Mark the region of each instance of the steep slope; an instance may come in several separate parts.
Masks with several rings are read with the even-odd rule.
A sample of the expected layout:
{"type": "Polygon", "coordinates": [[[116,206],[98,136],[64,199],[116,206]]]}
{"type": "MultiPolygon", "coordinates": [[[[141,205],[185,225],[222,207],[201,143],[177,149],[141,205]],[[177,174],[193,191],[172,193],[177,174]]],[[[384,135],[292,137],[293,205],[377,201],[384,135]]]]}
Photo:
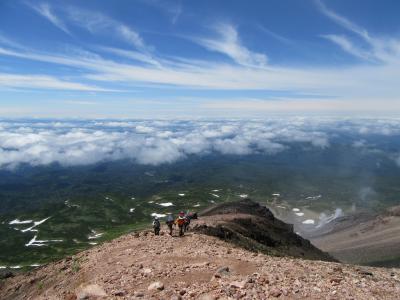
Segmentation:
{"type": "Polygon", "coordinates": [[[400,206],[389,208],[387,212],[377,215],[355,214],[339,218],[324,228],[316,232],[310,238],[316,246],[328,252],[338,259],[344,262],[362,264],[385,266],[387,265],[400,267],[400,206]]]}
{"type": "Polygon", "coordinates": [[[288,256],[311,259],[333,261],[337,261],[335,259],[315,247],[308,241],[293,232],[293,226],[276,219],[269,209],[249,199],[245,199],[235,202],[221,203],[207,209],[201,213],[201,218],[194,228],[195,231],[205,234],[218,237],[249,250],[258,251],[268,254],[279,256],[288,256]]]}
{"type": "MultiPolygon", "coordinates": [[[[0,281],[0,299],[11,299],[179,299],[270,299],[278,297],[304,299],[397,299],[400,292],[400,269],[363,268],[331,262],[272,256],[248,250],[235,244],[207,234],[202,234],[202,228],[222,228],[231,230],[231,234],[251,239],[245,230],[246,226],[254,226],[254,219],[250,225],[236,221],[251,218],[268,218],[262,229],[274,228],[271,232],[271,239],[278,243],[279,232],[287,235],[276,248],[267,245],[266,252],[274,249],[278,252],[284,250],[283,241],[291,240],[290,226],[274,219],[268,211],[252,202],[242,202],[214,207],[209,210],[198,220],[194,220],[192,226],[196,229],[179,238],[175,232],[172,237],[166,234],[167,228],[163,227],[160,236],[155,236],[148,230],[129,234],[62,260],[39,268],[27,274],[22,274],[0,281]]],[[[265,234],[258,233],[255,237],[257,247],[264,241],[256,239],[265,234]]]]}

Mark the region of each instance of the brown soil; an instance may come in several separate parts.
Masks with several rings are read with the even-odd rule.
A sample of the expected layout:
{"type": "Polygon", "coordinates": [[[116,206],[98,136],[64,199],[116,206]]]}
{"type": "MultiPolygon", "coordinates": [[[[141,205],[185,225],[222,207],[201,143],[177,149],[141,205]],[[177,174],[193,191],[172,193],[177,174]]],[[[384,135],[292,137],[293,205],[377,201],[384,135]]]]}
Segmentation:
{"type": "Polygon", "coordinates": [[[28,274],[22,274],[4,281],[0,283],[0,299],[26,299],[215,299],[272,299],[278,297],[284,299],[397,299],[400,292],[400,269],[366,268],[330,262],[314,261],[281,257],[274,257],[245,250],[211,236],[190,232],[181,238],[167,235],[167,228],[162,228],[162,236],[155,236],[149,231],[129,234],[73,256],[40,268],[28,274]],[[159,289],[147,290],[153,282],[159,282],[159,289]]]}

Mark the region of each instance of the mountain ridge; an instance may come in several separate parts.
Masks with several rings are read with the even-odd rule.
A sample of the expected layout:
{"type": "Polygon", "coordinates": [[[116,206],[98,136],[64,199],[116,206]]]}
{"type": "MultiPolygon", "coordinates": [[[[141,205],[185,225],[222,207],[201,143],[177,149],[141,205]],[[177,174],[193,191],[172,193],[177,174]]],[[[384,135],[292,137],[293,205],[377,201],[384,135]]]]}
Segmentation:
{"type": "MultiPolygon", "coordinates": [[[[276,298],[319,299],[364,299],[372,296],[377,299],[396,299],[400,291],[400,270],[357,266],[328,261],[302,259],[285,256],[279,257],[265,254],[261,251],[250,251],[226,239],[203,233],[198,229],[205,225],[209,228],[218,223],[224,228],[233,229],[236,221],[251,217],[258,218],[265,214],[272,219],[273,215],[258,204],[247,199],[238,202],[222,204],[204,211],[198,220],[194,220],[190,231],[181,238],[175,233],[172,237],[167,234],[167,228],[163,224],[160,236],[156,236],[149,230],[131,233],[61,260],[38,268],[30,272],[0,281],[0,298],[5,300],[12,299],[168,299],[272,299],[276,298]]],[[[288,225],[278,220],[274,222],[290,229],[288,225]]]]}
{"type": "Polygon", "coordinates": [[[251,251],[258,251],[266,254],[278,256],[288,256],[301,258],[331,261],[337,261],[333,257],[317,248],[307,240],[293,232],[293,225],[284,222],[274,217],[273,213],[265,206],[258,203],[248,198],[239,201],[222,203],[211,206],[200,213],[201,218],[194,228],[195,231],[223,239],[251,251]]]}

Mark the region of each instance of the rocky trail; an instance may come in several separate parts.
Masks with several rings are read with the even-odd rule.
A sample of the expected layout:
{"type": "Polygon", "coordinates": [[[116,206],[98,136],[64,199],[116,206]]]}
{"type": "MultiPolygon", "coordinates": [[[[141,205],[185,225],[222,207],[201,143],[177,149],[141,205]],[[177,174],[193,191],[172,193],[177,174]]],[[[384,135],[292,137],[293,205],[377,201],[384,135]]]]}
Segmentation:
{"type": "MultiPolygon", "coordinates": [[[[126,235],[62,260],[39,268],[33,271],[0,281],[0,299],[7,299],[186,299],[355,299],[399,299],[400,291],[400,269],[370,268],[325,261],[270,256],[259,252],[253,252],[218,238],[195,231],[190,231],[183,237],[167,235],[167,228],[163,226],[161,236],[154,236],[152,232],[147,230],[126,235]]],[[[205,225],[200,219],[199,224],[205,225]]]]}

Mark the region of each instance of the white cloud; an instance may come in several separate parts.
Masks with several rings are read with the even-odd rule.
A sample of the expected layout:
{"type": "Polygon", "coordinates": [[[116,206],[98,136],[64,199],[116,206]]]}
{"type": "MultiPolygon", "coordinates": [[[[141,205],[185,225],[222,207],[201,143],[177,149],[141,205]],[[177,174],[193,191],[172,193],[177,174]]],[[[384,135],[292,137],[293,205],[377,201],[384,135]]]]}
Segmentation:
{"type": "Polygon", "coordinates": [[[180,17],[183,12],[183,9],[182,4],[176,1],[160,0],[144,0],[143,3],[147,5],[150,5],[161,10],[163,12],[164,12],[170,16],[171,22],[173,24],[177,23],[180,17]]]}
{"type": "Polygon", "coordinates": [[[87,30],[92,33],[101,34],[107,34],[110,36],[116,36],[118,37],[132,46],[141,51],[147,52],[152,48],[146,44],[141,36],[138,32],[122,23],[111,18],[103,14],[95,12],[91,12],[80,8],[72,7],[68,7],[66,10],[68,18],[73,24],[81,27],[87,30]]]}
{"type": "Polygon", "coordinates": [[[370,41],[371,39],[370,35],[369,35],[368,31],[354,23],[330,9],[320,0],[315,0],[315,2],[323,14],[324,14],[339,25],[348,30],[358,35],[366,41],[370,41]]]}
{"type": "Polygon", "coordinates": [[[400,40],[395,38],[379,37],[373,36],[365,29],[333,11],[326,6],[321,0],[316,0],[317,5],[322,13],[328,17],[339,25],[362,39],[364,43],[363,46],[356,46],[354,42],[343,36],[334,34],[322,35],[324,37],[338,45],[345,51],[357,57],[365,59],[369,61],[380,62],[384,64],[394,64],[397,68],[400,63],[400,40]]]}
{"type": "MultiPolygon", "coordinates": [[[[31,86],[39,88],[111,91],[105,87],[123,85],[126,90],[144,86],[150,86],[179,89],[188,89],[193,88],[238,90],[255,89],[294,92],[298,94],[321,95],[320,98],[313,97],[300,99],[287,97],[278,101],[267,99],[243,99],[239,102],[205,99],[202,108],[224,111],[231,109],[244,112],[251,110],[268,111],[328,111],[346,110],[352,112],[357,110],[380,111],[386,109],[389,113],[399,109],[398,79],[400,75],[400,40],[373,36],[364,29],[327,8],[321,1],[317,1],[322,12],[336,23],[362,38],[362,46],[350,37],[334,34],[326,34],[322,36],[340,46],[343,50],[367,61],[367,64],[350,65],[342,67],[311,66],[307,68],[275,65],[267,62],[267,55],[252,51],[243,44],[236,29],[231,25],[226,23],[215,26],[217,37],[191,39],[211,51],[221,53],[231,58],[236,63],[220,63],[183,57],[161,58],[137,31],[105,15],[70,7],[56,7],[61,12],[71,31],[76,25],[94,34],[106,35],[110,41],[114,38],[121,39],[136,49],[132,51],[113,47],[91,47],[91,52],[63,52],[53,53],[21,48],[0,36],[0,43],[7,46],[0,49],[0,55],[43,63],[43,70],[50,66],[63,70],[65,66],[75,74],[73,80],[80,83],[72,83],[59,76],[28,74],[18,77],[14,74],[5,74],[1,86],[22,89],[31,86]],[[115,54],[106,59],[102,55],[106,54],[115,54]]],[[[53,9],[46,3],[47,10],[55,17],[53,9]]],[[[57,21],[62,19],[57,15],[57,21]]]]}
{"type": "Polygon", "coordinates": [[[106,89],[101,88],[94,86],[86,85],[81,83],[66,81],[61,80],[57,78],[45,75],[31,75],[33,74],[26,75],[14,74],[0,73],[0,87],[18,88],[25,89],[42,89],[65,90],[92,91],[106,91],[106,89]]]}
{"type": "Polygon", "coordinates": [[[218,37],[214,39],[208,38],[203,38],[195,39],[196,42],[210,50],[218,52],[226,55],[232,59],[237,63],[244,66],[259,67],[265,67],[267,64],[267,55],[253,52],[243,46],[239,38],[238,32],[232,25],[224,23],[220,23],[215,27],[218,37]]]}
{"type": "Polygon", "coordinates": [[[145,54],[138,52],[125,50],[111,47],[101,47],[100,49],[120,56],[123,57],[131,59],[131,60],[141,62],[160,67],[161,65],[160,61],[157,60],[147,54],[145,54]]]}
{"type": "Polygon", "coordinates": [[[70,34],[70,32],[67,27],[61,19],[55,15],[50,6],[48,3],[39,3],[36,5],[32,3],[28,5],[36,12],[40,15],[45,18],[55,26],[61,30],[68,34],[70,34]]]}
{"type": "Polygon", "coordinates": [[[321,36],[325,38],[340,46],[343,50],[353,55],[362,59],[368,60],[372,59],[370,54],[366,51],[356,46],[347,38],[343,36],[339,35],[330,34],[328,35],[323,35],[321,36]]]}
{"type": "Polygon", "coordinates": [[[292,45],[294,44],[293,41],[287,38],[272,31],[268,29],[263,26],[258,26],[258,27],[261,31],[265,33],[271,37],[283,43],[288,45],[292,45]]]}
{"type": "MultiPolygon", "coordinates": [[[[116,36],[142,52],[147,53],[153,48],[146,44],[141,36],[138,32],[124,24],[98,12],[93,12],[79,8],[70,6],[59,7],[59,9],[64,12],[67,20],[71,23],[71,27],[74,25],[85,29],[92,33],[99,34],[107,34],[111,36],[116,36]]],[[[51,6],[47,3],[39,3],[38,5],[28,4],[32,9],[48,20],[54,25],[70,35],[70,31],[66,26],[63,20],[55,14],[51,6]]]]}
{"type": "MultiPolygon", "coordinates": [[[[316,118],[272,118],[264,121],[188,121],[184,122],[164,121],[67,121],[48,121],[4,121],[0,122],[0,168],[15,168],[23,162],[34,166],[57,162],[64,166],[92,164],[97,162],[124,159],[131,159],[137,163],[155,165],[174,162],[190,155],[206,155],[212,153],[227,155],[241,155],[258,154],[273,155],[289,149],[295,144],[322,148],[331,147],[331,138],[344,133],[354,135],[355,139],[350,145],[369,133],[384,135],[400,135],[400,119],[375,120],[343,120],[316,118]]],[[[399,162],[397,155],[395,160],[399,162]]]]}

